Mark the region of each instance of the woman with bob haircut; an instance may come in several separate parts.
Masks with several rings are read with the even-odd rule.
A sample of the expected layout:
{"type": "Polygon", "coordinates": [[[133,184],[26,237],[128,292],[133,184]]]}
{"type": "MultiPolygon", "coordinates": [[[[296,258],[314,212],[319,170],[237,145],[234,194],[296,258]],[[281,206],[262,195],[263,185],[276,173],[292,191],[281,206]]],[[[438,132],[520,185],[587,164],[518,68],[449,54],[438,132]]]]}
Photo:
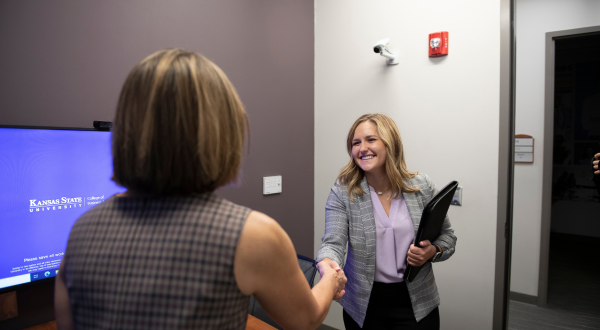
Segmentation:
{"type": "Polygon", "coordinates": [[[413,245],[424,207],[437,192],[436,187],[427,175],[407,171],[401,138],[398,128],[392,119],[382,114],[366,114],[357,119],[350,129],[347,139],[347,150],[351,160],[341,171],[329,195],[326,206],[325,232],[317,258],[321,262],[327,262],[333,267],[343,267],[347,279],[346,292],[340,302],[344,309],[343,316],[346,329],[439,329],[440,325],[438,306],[440,302],[431,263],[447,260],[455,253],[456,237],[447,216],[439,237],[433,242],[426,241],[420,242],[422,249],[413,245]],[[407,263],[413,266],[425,265],[411,284],[404,282],[403,278],[407,263]]]}
{"type": "Polygon", "coordinates": [[[201,55],[178,49],[165,49],[152,54],[135,66],[125,81],[119,98],[113,130],[113,181],[128,189],[91,209],[78,219],[72,229],[56,283],[55,296],[56,320],[60,329],[245,329],[248,315],[249,295],[253,295],[276,322],[287,329],[314,329],[324,320],[333,299],[342,298],[346,279],[342,271],[322,262],[318,266],[324,278],[311,290],[300,268],[291,240],[277,222],[265,215],[220,198],[213,193],[215,189],[236,180],[245,146],[248,124],[247,116],[235,90],[223,72],[213,63],[201,55]]]}

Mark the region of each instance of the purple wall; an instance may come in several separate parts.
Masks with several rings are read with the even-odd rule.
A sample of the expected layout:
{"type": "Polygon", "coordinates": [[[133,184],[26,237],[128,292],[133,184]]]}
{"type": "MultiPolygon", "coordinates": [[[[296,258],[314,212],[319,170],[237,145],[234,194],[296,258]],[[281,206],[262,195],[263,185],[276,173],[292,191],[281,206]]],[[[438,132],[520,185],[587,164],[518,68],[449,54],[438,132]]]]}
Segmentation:
{"type": "Polygon", "coordinates": [[[148,1],[144,0],[108,1],[78,1],[72,0],[38,1],[0,0],[0,124],[77,127],[91,127],[93,120],[112,121],[120,88],[130,69],[144,57],[161,48],[178,47],[202,53],[222,68],[237,89],[250,117],[250,146],[243,173],[242,187],[221,189],[218,194],[235,202],[265,213],[278,221],[291,237],[298,253],[313,257],[314,75],[314,26],[313,1],[257,0],[195,0],[148,1]],[[262,176],[283,175],[283,194],[262,196],[262,176]]]}

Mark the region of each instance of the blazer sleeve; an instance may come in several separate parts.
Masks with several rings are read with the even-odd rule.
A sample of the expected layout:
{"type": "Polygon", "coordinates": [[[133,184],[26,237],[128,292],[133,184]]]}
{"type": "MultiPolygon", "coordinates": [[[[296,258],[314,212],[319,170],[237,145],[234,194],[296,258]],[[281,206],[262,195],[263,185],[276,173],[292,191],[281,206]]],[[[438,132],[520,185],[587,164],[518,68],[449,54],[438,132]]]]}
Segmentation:
{"type": "Polygon", "coordinates": [[[337,182],[332,188],[326,204],[325,217],[325,232],[322,238],[322,243],[318,252],[316,260],[319,262],[326,257],[336,261],[342,269],[344,266],[346,250],[348,239],[349,213],[343,200],[343,188],[337,182]]]}
{"type": "MultiPolygon", "coordinates": [[[[448,215],[446,215],[442,227],[439,237],[431,244],[438,245],[442,248],[443,252],[440,258],[436,262],[444,261],[450,258],[454,254],[456,245],[457,239],[452,228],[448,215]]],[[[432,198],[438,193],[438,189],[428,176],[425,177],[428,187],[430,187],[431,194],[428,199],[427,202],[432,198]]]]}

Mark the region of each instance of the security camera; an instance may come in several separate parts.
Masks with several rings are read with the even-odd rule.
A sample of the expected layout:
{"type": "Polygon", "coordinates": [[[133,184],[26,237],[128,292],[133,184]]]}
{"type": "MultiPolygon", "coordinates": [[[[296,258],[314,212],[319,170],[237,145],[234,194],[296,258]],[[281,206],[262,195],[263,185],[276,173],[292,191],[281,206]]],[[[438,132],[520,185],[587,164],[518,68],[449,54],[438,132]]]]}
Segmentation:
{"type": "Polygon", "coordinates": [[[385,38],[376,43],[374,47],[374,52],[376,53],[380,53],[385,50],[387,50],[387,46],[389,43],[389,38],[385,38]]]}
{"type": "Polygon", "coordinates": [[[387,47],[389,43],[390,38],[385,38],[376,43],[373,47],[374,52],[379,54],[382,56],[387,58],[387,64],[394,65],[399,63],[398,60],[398,52],[394,50],[395,51],[390,51],[387,47]]]}

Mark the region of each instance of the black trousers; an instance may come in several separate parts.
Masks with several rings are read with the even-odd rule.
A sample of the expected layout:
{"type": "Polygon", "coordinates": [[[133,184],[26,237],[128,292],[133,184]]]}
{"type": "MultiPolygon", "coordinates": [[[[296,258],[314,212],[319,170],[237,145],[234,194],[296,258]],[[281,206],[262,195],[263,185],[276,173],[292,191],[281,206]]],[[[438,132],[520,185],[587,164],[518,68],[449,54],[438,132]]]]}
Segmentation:
{"type": "MultiPolygon", "coordinates": [[[[439,311],[437,307],[421,321],[417,322],[414,315],[408,290],[405,282],[395,283],[388,283],[374,282],[362,330],[367,330],[374,329],[381,330],[388,329],[392,330],[408,329],[431,330],[440,330],[440,325],[439,311]]],[[[360,330],[359,325],[344,310],[343,317],[346,330],[360,330]]]]}

